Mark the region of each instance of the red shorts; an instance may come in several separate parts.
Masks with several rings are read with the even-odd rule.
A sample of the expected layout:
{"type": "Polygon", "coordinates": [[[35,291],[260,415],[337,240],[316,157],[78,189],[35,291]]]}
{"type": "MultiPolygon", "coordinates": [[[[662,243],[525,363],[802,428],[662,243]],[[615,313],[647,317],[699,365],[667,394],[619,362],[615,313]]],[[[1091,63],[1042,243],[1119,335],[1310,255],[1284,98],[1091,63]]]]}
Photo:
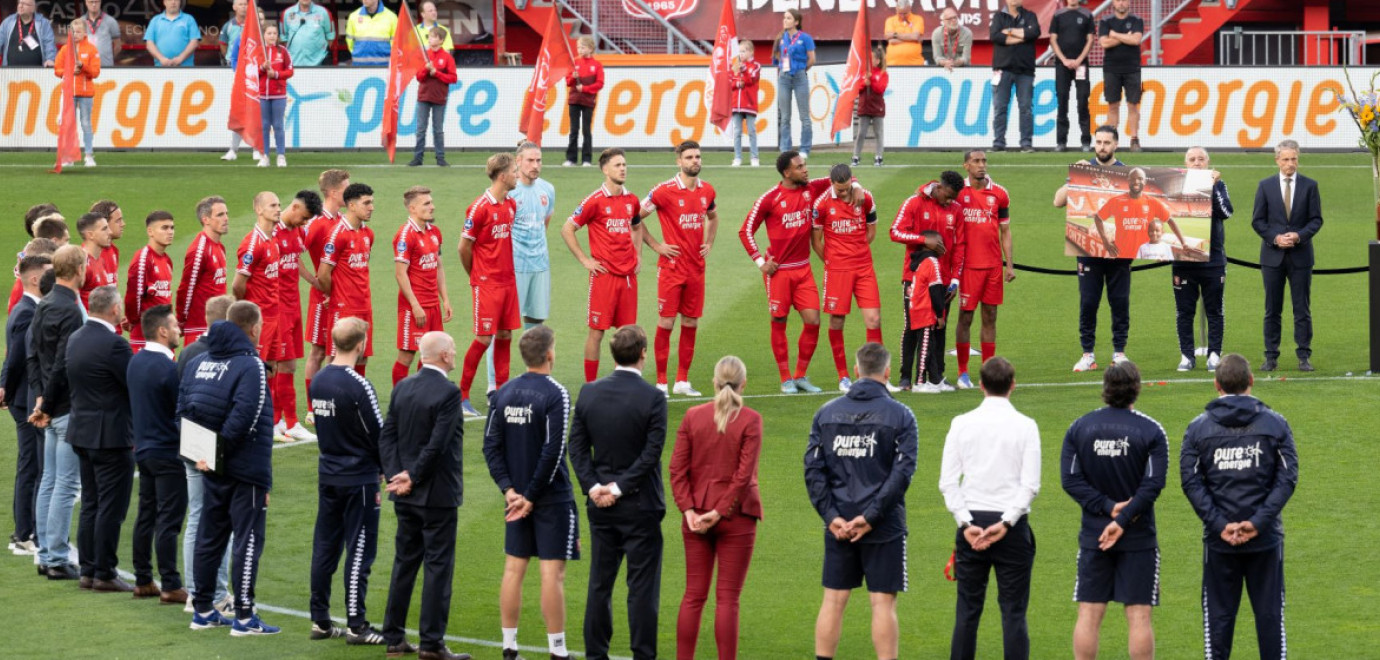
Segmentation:
{"type": "Polygon", "coordinates": [[[304,333],[300,302],[286,306],[287,311],[280,316],[280,330],[285,347],[283,361],[290,361],[304,358],[304,333]]]}
{"type": "Polygon", "coordinates": [[[419,324],[411,309],[410,305],[400,301],[398,308],[397,339],[397,348],[401,351],[418,351],[420,338],[427,332],[443,330],[443,319],[441,307],[437,306],[422,309],[426,316],[425,324],[419,324]]]}
{"type": "Polygon", "coordinates": [[[331,311],[326,304],[322,301],[320,296],[313,289],[313,293],[309,299],[307,316],[308,320],[307,329],[309,333],[307,339],[312,345],[330,348],[331,340],[331,326],[327,321],[331,311]]]}
{"type": "Polygon", "coordinates": [[[965,269],[959,286],[960,307],[961,311],[974,311],[980,303],[985,305],[994,306],[1002,304],[1004,288],[1004,269],[999,267],[980,269],[965,269]]]}
{"type": "Polygon", "coordinates": [[[779,269],[772,275],[763,275],[767,292],[770,315],[774,318],[781,318],[786,316],[792,308],[799,311],[820,309],[819,293],[810,265],[801,268],[779,269]]]}
{"type": "Polygon", "coordinates": [[[658,315],[663,318],[673,317],[679,314],[689,318],[700,318],[703,314],[705,294],[705,276],[703,272],[695,273],[688,273],[658,268],[657,282],[658,290],[658,315]]]}
{"type": "Polygon", "coordinates": [[[587,324],[591,329],[602,330],[637,323],[638,284],[636,275],[592,274],[590,276],[588,300],[587,324]]]}
{"type": "Polygon", "coordinates": [[[356,310],[334,309],[327,307],[322,316],[322,333],[327,339],[326,351],[328,356],[333,356],[335,353],[333,341],[330,341],[332,328],[340,319],[352,317],[365,321],[367,325],[367,334],[363,357],[373,356],[373,336],[374,328],[371,310],[356,310]]]}
{"type": "Polygon", "coordinates": [[[823,312],[833,315],[845,315],[850,312],[852,299],[856,296],[859,309],[880,309],[881,305],[878,283],[873,269],[869,268],[864,271],[854,271],[826,270],[824,277],[824,297],[823,312]]]}
{"type": "Polygon", "coordinates": [[[266,362],[271,363],[286,360],[284,356],[285,350],[284,334],[278,320],[265,318],[263,324],[258,347],[261,359],[266,362]]]}
{"type": "Polygon", "coordinates": [[[201,329],[203,330],[188,331],[184,329],[182,335],[182,347],[188,346],[197,341],[207,330],[201,329]]]}
{"type": "Polygon", "coordinates": [[[515,283],[472,286],[473,303],[474,307],[473,329],[476,336],[491,336],[502,330],[513,330],[522,328],[517,288],[515,283]]]}

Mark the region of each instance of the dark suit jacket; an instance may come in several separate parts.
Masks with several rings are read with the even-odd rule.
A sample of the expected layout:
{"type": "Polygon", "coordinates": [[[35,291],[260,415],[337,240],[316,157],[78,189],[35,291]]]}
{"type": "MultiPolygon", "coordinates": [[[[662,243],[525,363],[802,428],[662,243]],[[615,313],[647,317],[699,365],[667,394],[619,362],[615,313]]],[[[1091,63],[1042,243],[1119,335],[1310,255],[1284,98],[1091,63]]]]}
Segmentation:
{"type": "Polygon", "coordinates": [[[1252,229],[1261,237],[1260,262],[1263,266],[1280,267],[1287,258],[1294,267],[1311,268],[1314,263],[1314,254],[1311,239],[1321,228],[1323,221],[1319,191],[1316,181],[1297,173],[1294,177],[1294,186],[1291,212],[1285,217],[1283,200],[1278,172],[1259,182],[1255,198],[1252,220],[1252,229]],[[1293,248],[1279,248],[1274,245],[1275,238],[1281,233],[1298,232],[1301,241],[1293,248]]]}
{"type": "Polygon", "coordinates": [[[133,447],[130,405],[126,377],[132,352],[128,341],[93,318],[72,334],[67,346],[66,367],[71,387],[71,411],[67,439],[72,446],[89,449],[120,449],[133,447]]]}
{"type": "Polygon", "coordinates": [[[758,467],[762,438],[762,417],[751,408],[742,408],[734,419],[730,420],[724,432],[719,433],[714,418],[715,403],[709,402],[689,408],[678,429],[670,467],[670,477],[675,503],[682,512],[693,509],[699,512],[715,510],[726,519],[740,513],[756,519],[762,519],[762,505],[758,485],[758,467]]]}
{"type": "Polygon", "coordinates": [[[610,509],[597,509],[592,501],[587,502],[591,513],[632,514],[639,512],[665,514],[665,504],[661,465],[667,426],[667,397],[636,373],[618,370],[608,376],[584,385],[578,398],[572,420],[569,441],[570,461],[585,493],[597,484],[616,483],[623,495],[610,509]]]}
{"type": "Polygon", "coordinates": [[[461,398],[458,388],[443,374],[433,369],[423,368],[418,372],[401,381],[393,391],[379,441],[379,448],[385,475],[389,479],[406,469],[412,481],[412,491],[405,497],[389,494],[392,501],[427,507],[459,507],[463,498],[462,465],[463,417],[460,411],[461,398]]]}
{"type": "Polygon", "coordinates": [[[76,291],[59,284],[38,304],[30,328],[30,340],[27,358],[27,372],[33,397],[43,397],[43,412],[55,418],[68,414],[70,410],[70,390],[65,366],[68,338],[83,324],[83,313],[78,300],[76,291]]]}
{"type": "Polygon", "coordinates": [[[37,303],[26,295],[19,300],[11,311],[6,324],[6,339],[7,351],[3,367],[0,371],[0,387],[4,387],[5,401],[16,422],[25,422],[30,411],[30,389],[27,374],[27,354],[28,330],[33,319],[37,303]]]}

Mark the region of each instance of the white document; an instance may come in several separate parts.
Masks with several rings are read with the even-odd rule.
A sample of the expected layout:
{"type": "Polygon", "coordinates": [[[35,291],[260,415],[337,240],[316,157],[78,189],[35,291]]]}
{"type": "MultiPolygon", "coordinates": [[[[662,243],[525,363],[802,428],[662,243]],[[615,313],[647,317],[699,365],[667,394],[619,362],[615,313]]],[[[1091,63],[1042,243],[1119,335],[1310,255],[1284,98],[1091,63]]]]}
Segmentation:
{"type": "Polygon", "coordinates": [[[1086,64],[1078,66],[1075,73],[1075,80],[1079,81],[1083,81],[1088,80],[1088,68],[1086,64]]]}
{"type": "Polygon", "coordinates": [[[195,464],[200,461],[205,461],[209,469],[213,471],[217,468],[216,462],[217,436],[216,432],[206,428],[184,417],[181,422],[180,455],[195,464]]]}
{"type": "Polygon", "coordinates": [[[1187,193],[1195,193],[1207,196],[1211,195],[1214,184],[1211,170],[1186,170],[1184,173],[1184,179],[1183,190],[1187,193]]]}

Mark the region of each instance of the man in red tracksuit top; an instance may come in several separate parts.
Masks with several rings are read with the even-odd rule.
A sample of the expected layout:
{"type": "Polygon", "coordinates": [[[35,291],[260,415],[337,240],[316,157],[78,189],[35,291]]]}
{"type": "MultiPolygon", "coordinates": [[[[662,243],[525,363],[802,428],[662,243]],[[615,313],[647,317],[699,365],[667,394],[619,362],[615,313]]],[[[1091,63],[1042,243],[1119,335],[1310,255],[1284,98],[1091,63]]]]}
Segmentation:
{"type": "MultiPolygon", "coordinates": [[[[929,249],[939,255],[942,279],[947,283],[947,295],[944,308],[935,310],[935,314],[945,319],[948,311],[947,306],[957,292],[961,267],[966,249],[966,236],[962,220],[962,206],[955,201],[958,194],[965,186],[962,176],[952,170],[941,173],[940,180],[926,183],[901,205],[890,231],[891,240],[906,245],[906,258],[903,262],[903,309],[907,315],[903,327],[910,328],[909,313],[913,274],[908,268],[910,253],[923,249],[929,249]],[[922,234],[926,230],[937,231],[943,241],[926,241],[922,234]]],[[[899,385],[902,389],[914,385],[910,381],[919,334],[907,330],[902,343],[902,370],[899,385]]],[[[932,339],[940,347],[945,346],[945,332],[941,327],[932,339]]],[[[951,391],[953,386],[941,381],[938,385],[942,391],[951,391]]]]}
{"type": "Polygon", "coordinates": [[[458,81],[455,64],[451,54],[442,48],[446,33],[444,28],[436,26],[427,31],[426,69],[417,71],[418,97],[416,111],[417,123],[414,156],[409,166],[422,166],[425,147],[425,136],[429,121],[432,126],[435,157],[437,166],[446,167],[444,136],[444,114],[450,86],[458,81]]]}

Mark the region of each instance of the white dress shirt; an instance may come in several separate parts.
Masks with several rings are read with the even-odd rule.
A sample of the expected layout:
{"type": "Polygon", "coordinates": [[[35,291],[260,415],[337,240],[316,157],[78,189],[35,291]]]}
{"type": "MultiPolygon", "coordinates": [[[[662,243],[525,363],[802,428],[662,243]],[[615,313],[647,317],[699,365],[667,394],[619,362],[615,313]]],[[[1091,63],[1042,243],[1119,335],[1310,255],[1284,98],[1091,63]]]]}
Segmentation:
{"type": "Polygon", "coordinates": [[[954,418],[943,449],[939,488],[945,499],[946,506],[960,525],[972,522],[972,510],[1001,512],[1002,520],[1012,525],[1029,512],[1030,504],[1040,489],[1040,440],[1038,426],[1034,420],[1018,412],[1006,397],[988,396],[977,409],[954,418]]]}
{"type": "Polygon", "coordinates": [[[1297,195],[1297,174],[1288,176],[1281,173],[1278,176],[1281,196],[1281,200],[1287,200],[1284,210],[1286,223],[1291,212],[1291,206],[1294,201],[1293,197],[1297,195]],[[1290,195],[1286,197],[1285,192],[1285,180],[1290,181],[1290,195]]]}
{"type": "Polygon", "coordinates": [[[144,345],[143,350],[150,351],[163,355],[169,359],[175,361],[175,358],[172,350],[160,343],[150,341],[144,345]]]}

